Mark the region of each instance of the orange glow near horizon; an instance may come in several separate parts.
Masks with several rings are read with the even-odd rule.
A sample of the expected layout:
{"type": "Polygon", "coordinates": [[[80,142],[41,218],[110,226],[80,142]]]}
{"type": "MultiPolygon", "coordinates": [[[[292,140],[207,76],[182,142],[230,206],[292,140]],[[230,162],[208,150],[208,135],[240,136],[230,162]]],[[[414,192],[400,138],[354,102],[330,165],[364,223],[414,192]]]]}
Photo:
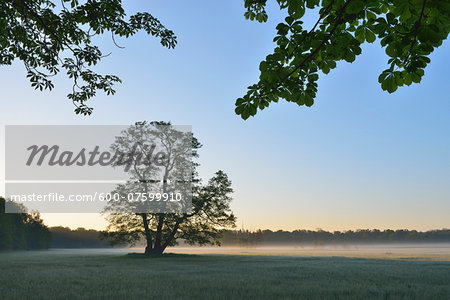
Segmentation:
{"type": "MultiPolygon", "coordinates": [[[[263,230],[268,229],[273,231],[282,230],[288,231],[299,230],[323,230],[332,232],[335,231],[342,231],[364,229],[372,229],[385,230],[390,229],[394,230],[403,229],[423,231],[448,228],[443,219],[440,226],[431,226],[426,223],[422,223],[418,222],[414,224],[405,220],[401,223],[400,218],[397,223],[393,223],[382,225],[374,219],[370,220],[352,219],[351,222],[344,223],[337,220],[332,220],[327,223],[319,221],[320,219],[305,218],[296,222],[289,219],[278,219],[274,217],[271,222],[264,221],[264,222],[255,218],[246,222],[245,219],[238,218],[235,229],[243,229],[252,231],[260,229],[263,230]]],[[[61,226],[73,229],[81,228],[100,230],[104,230],[108,224],[104,217],[99,214],[93,213],[87,214],[83,213],[45,213],[40,215],[47,226],[52,227],[61,226]]]]}

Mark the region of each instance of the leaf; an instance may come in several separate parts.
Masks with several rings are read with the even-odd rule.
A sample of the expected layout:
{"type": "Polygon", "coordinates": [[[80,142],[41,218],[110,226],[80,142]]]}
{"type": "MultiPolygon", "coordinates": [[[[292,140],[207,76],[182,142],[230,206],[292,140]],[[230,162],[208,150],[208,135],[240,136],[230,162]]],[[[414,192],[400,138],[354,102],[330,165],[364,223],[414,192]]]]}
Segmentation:
{"type": "Polygon", "coordinates": [[[363,27],[361,26],[357,28],[355,32],[355,38],[359,41],[357,42],[363,43],[365,39],[365,31],[363,27]]]}
{"type": "Polygon", "coordinates": [[[410,85],[412,84],[412,77],[410,73],[406,73],[404,76],[404,83],[409,86],[410,85]]]}
{"type": "Polygon", "coordinates": [[[289,30],[289,26],[283,23],[279,23],[276,28],[278,30],[278,34],[281,35],[285,35],[287,34],[289,30]]]}
{"type": "Polygon", "coordinates": [[[368,21],[369,20],[375,20],[377,18],[375,14],[376,13],[374,13],[371,11],[367,10],[366,13],[368,21]]]}
{"type": "Polygon", "coordinates": [[[365,36],[366,40],[368,43],[372,43],[376,40],[376,36],[375,35],[371,30],[367,29],[365,31],[365,36]]]}
{"type": "Polygon", "coordinates": [[[392,93],[396,91],[398,86],[397,86],[395,78],[393,75],[388,75],[381,83],[381,85],[382,89],[387,91],[390,93],[392,93]]]}
{"type": "Polygon", "coordinates": [[[321,68],[321,69],[324,74],[328,74],[330,71],[330,70],[329,66],[325,63],[324,63],[321,68]]]}
{"type": "Polygon", "coordinates": [[[355,0],[350,2],[346,9],[346,12],[350,14],[357,14],[361,12],[364,8],[364,2],[361,0],[355,0]]]}
{"type": "Polygon", "coordinates": [[[393,44],[389,44],[386,48],[385,52],[387,52],[385,53],[391,57],[395,57],[397,56],[395,46],[393,44]]]}
{"type": "Polygon", "coordinates": [[[305,99],[304,102],[307,107],[311,107],[314,103],[314,98],[310,95],[308,93],[305,95],[305,99]]]}
{"type": "Polygon", "coordinates": [[[395,81],[397,86],[403,86],[404,82],[404,80],[402,76],[402,73],[398,71],[394,73],[395,77],[395,81]]]}
{"type": "Polygon", "coordinates": [[[411,77],[413,82],[418,83],[420,83],[422,76],[424,75],[424,71],[421,69],[416,70],[415,72],[411,73],[411,77]]]}

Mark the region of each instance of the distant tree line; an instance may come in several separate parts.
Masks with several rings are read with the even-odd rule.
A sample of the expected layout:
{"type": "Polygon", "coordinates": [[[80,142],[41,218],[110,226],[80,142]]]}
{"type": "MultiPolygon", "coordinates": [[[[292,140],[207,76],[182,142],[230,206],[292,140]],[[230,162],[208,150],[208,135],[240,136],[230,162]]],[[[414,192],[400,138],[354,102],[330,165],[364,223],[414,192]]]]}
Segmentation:
{"type": "MultiPolygon", "coordinates": [[[[319,229],[314,231],[310,230],[279,231],[263,230],[223,230],[221,244],[227,246],[287,245],[315,244],[376,243],[433,243],[450,242],[450,229],[432,230],[423,232],[414,230],[387,230],[367,229],[329,232],[319,229]]],[[[46,227],[38,213],[23,213],[5,214],[5,199],[0,197],[0,250],[25,250],[55,248],[104,248],[111,247],[108,240],[101,239],[101,231],[90,229],[80,228],[73,230],[66,227],[46,227]]],[[[135,246],[144,246],[143,241],[135,246]]],[[[185,245],[182,240],[180,245],[185,245]]]]}
{"type": "Polygon", "coordinates": [[[5,199],[0,197],[0,250],[23,250],[46,249],[51,247],[52,243],[52,237],[50,231],[44,224],[38,213],[5,213],[5,199]]]}
{"type": "Polygon", "coordinates": [[[367,229],[329,232],[320,229],[315,231],[307,230],[284,231],[258,230],[255,231],[243,230],[232,231],[228,230],[224,232],[222,244],[227,245],[245,246],[260,245],[300,244],[323,244],[364,243],[430,243],[450,242],[450,229],[432,230],[423,232],[414,230],[379,230],[375,229],[371,230],[367,229]]]}
{"type": "Polygon", "coordinates": [[[102,248],[111,247],[108,241],[104,240],[100,238],[100,232],[92,229],[78,228],[74,230],[66,227],[51,227],[50,230],[52,234],[53,238],[53,248],[102,248]]]}
{"type": "MultiPolygon", "coordinates": [[[[424,232],[413,230],[366,230],[360,230],[338,231],[330,232],[322,230],[304,230],[284,231],[258,230],[254,231],[244,230],[224,230],[221,244],[225,246],[239,246],[276,245],[309,245],[357,243],[359,244],[388,243],[431,243],[450,242],[450,229],[434,230],[424,232]]],[[[66,227],[51,227],[50,230],[53,236],[53,248],[102,248],[111,247],[108,241],[101,238],[101,231],[89,229],[80,228],[73,230],[66,227]]],[[[145,240],[134,245],[138,247],[145,247],[145,240]]],[[[181,246],[188,246],[183,241],[179,241],[181,246]]]]}

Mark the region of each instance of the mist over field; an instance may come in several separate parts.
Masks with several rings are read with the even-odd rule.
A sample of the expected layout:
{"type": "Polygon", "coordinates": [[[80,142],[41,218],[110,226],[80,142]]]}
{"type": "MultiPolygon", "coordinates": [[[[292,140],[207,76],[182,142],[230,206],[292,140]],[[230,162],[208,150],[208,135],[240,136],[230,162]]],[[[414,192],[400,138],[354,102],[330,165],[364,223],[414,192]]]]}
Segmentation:
{"type": "MultiPolygon", "coordinates": [[[[450,243],[402,243],[368,244],[349,243],[347,244],[323,244],[319,245],[299,244],[294,246],[290,244],[283,245],[259,246],[231,246],[213,247],[183,246],[171,247],[167,249],[167,253],[201,255],[201,254],[216,255],[248,255],[281,256],[306,257],[310,256],[321,257],[344,257],[413,260],[446,261],[450,261],[450,243]]],[[[122,247],[124,248],[74,249],[50,249],[50,254],[61,255],[124,255],[132,253],[143,253],[145,248],[139,247],[122,247]]]]}
{"type": "Polygon", "coordinates": [[[430,244],[426,243],[404,244],[395,243],[383,244],[365,244],[350,243],[341,245],[337,244],[305,245],[300,244],[295,246],[291,245],[262,246],[244,247],[175,247],[167,249],[169,253],[209,254],[248,255],[285,256],[319,256],[332,257],[336,256],[366,258],[400,259],[423,260],[435,260],[450,261],[450,243],[440,243],[430,244]]]}

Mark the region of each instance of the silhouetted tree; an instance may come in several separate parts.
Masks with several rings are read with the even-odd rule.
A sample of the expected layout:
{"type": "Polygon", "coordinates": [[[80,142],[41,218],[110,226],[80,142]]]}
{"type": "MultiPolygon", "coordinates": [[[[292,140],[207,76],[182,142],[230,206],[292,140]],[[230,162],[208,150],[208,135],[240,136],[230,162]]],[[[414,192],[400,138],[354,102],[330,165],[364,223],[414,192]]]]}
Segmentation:
{"type": "MultiPolygon", "coordinates": [[[[216,172],[214,177],[210,179],[206,185],[202,185],[198,179],[196,168],[199,165],[191,160],[198,157],[197,150],[202,146],[191,133],[179,133],[170,123],[160,122],[140,122],[130,128],[119,137],[111,148],[128,154],[135,144],[142,146],[141,150],[145,152],[145,148],[142,144],[146,141],[157,139],[166,147],[167,158],[162,168],[163,182],[160,193],[164,193],[169,187],[166,183],[170,172],[175,173],[176,177],[172,181],[180,178],[192,183],[185,192],[192,195],[192,207],[188,212],[164,213],[141,212],[133,213],[129,211],[134,204],[127,200],[129,193],[154,191],[151,180],[158,171],[152,164],[137,164],[137,158],[133,157],[133,167],[130,171],[131,179],[126,183],[118,186],[113,192],[125,196],[118,201],[110,201],[105,210],[109,224],[107,229],[102,236],[109,239],[114,244],[133,244],[142,239],[146,241],[145,254],[162,254],[167,247],[176,245],[178,238],[189,244],[219,244],[223,229],[233,227],[235,223],[235,217],[231,211],[230,206],[232,189],[231,182],[223,171],[216,172]],[[191,144],[186,153],[186,139],[191,144]],[[116,213],[122,209],[127,213],[116,213]]],[[[143,153],[143,157],[147,157],[147,153],[143,153]]]]}

